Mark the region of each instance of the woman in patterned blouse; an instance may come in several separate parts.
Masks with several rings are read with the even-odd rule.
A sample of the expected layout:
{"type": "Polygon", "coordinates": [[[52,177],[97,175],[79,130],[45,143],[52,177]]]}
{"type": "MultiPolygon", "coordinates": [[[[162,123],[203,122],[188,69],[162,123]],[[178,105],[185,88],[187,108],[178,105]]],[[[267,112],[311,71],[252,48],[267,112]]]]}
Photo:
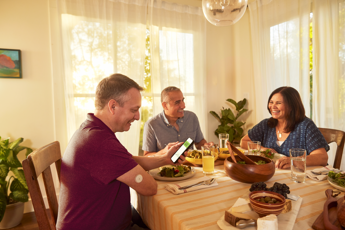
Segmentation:
{"type": "Polygon", "coordinates": [[[305,110],[298,91],[291,87],[280,87],[272,92],[268,100],[267,108],[272,117],[268,119],[265,119],[252,128],[241,140],[241,147],[247,150],[247,141],[260,141],[262,146],[261,150],[269,149],[275,153],[280,153],[286,156],[281,158],[276,161],[276,167],[284,169],[290,168],[289,149],[294,148],[301,148],[306,150],[308,155],[306,162],[307,166],[323,166],[327,165],[328,156],[327,153],[329,146],[321,133],[312,120],[305,116],[305,110]]]}

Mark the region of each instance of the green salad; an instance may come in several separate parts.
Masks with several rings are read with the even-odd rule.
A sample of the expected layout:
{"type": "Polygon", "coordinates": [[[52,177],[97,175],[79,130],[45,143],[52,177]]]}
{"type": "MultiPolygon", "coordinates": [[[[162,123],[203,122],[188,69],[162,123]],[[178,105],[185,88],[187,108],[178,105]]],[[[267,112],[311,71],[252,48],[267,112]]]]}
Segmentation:
{"type": "MultiPolygon", "coordinates": [[[[257,165],[261,165],[266,164],[266,162],[262,160],[260,160],[256,162],[257,165]]],[[[238,164],[246,164],[245,161],[237,161],[238,164]]]]}
{"type": "Polygon", "coordinates": [[[273,151],[272,153],[270,149],[265,149],[267,150],[261,151],[261,156],[266,157],[270,159],[273,159],[274,158],[274,154],[273,151]]]}
{"type": "Polygon", "coordinates": [[[176,166],[174,165],[170,165],[172,166],[167,166],[160,168],[160,173],[159,171],[160,176],[165,177],[183,177],[185,173],[187,173],[191,171],[191,167],[190,166],[180,165],[176,166]]]}
{"type": "Polygon", "coordinates": [[[341,173],[335,173],[334,171],[331,171],[328,173],[328,177],[332,179],[332,181],[340,186],[345,187],[345,174],[341,173]]]}

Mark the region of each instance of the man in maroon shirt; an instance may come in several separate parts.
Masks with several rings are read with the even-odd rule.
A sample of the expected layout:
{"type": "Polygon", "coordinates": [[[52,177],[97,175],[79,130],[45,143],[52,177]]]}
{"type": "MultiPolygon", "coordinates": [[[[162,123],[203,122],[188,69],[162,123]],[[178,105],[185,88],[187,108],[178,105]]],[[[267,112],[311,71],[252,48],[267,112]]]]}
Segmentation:
{"type": "MultiPolygon", "coordinates": [[[[172,164],[171,157],[183,143],[174,144],[165,155],[150,158],[131,155],[113,133],[128,131],[132,123],[140,118],[139,110],[141,106],[141,87],[133,80],[121,74],[114,74],[102,80],[97,86],[95,104],[96,109],[94,114],[88,114],[87,118],[73,136],[70,141],[62,159],[61,172],[60,176],[61,184],[59,199],[59,210],[57,224],[58,230],[97,229],[103,230],[112,229],[131,229],[133,224],[131,220],[130,187],[143,195],[149,196],[157,194],[157,182],[145,171],[168,164],[172,164]]],[[[184,160],[184,156],[180,157],[179,164],[184,160]]]]}

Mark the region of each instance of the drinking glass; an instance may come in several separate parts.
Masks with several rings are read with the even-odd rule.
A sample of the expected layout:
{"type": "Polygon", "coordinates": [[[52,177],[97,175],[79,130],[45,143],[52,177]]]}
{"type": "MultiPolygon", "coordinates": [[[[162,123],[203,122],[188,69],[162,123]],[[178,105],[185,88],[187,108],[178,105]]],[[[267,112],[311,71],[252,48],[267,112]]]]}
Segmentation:
{"type": "Polygon", "coordinates": [[[219,136],[219,147],[222,148],[227,148],[226,142],[227,142],[228,139],[229,141],[229,134],[227,133],[220,133],[219,136]]]}
{"type": "Polygon", "coordinates": [[[248,155],[260,155],[261,143],[260,141],[251,141],[247,143],[248,145],[248,155]]]}
{"type": "Polygon", "coordinates": [[[214,165],[215,151],[217,151],[215,147],[215,146],[204,147],[203,145],[202,150],[202,159],[203,173],[206,174],[213,174],[214,172],[214,165]]]}
{"type": "Polygon", "coordinates": [[[291,178],[294,182],[299,183],[303,183],[305,182],[306,172],[306,151],[305,149],[293,148],[289,150],[291,163],[291,178]]]}

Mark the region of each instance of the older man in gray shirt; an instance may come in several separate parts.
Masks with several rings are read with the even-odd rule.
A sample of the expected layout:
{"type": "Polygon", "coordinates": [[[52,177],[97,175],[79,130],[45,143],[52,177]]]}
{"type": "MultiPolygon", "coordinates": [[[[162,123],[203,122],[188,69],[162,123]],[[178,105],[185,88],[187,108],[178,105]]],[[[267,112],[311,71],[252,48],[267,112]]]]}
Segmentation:
{"type": "Polygon", "coordinates": [[[197,149],[200,149],[204,145],[212,145],[212,142],[209,143],[205,140],[200,128],[199,122],[197,117],[193,112],[183,110],[185,109],[184,96],[180,89],[176,87],[171,86],[164,89],[161,94],[161,100],[163,108],[163,112],[155,116],[145,123],[143,138],[143,145],[144,155],[147,156],[162,155],[167,151],[174,142],[184,142],[189,137],[193,139],[197,149]]]}

